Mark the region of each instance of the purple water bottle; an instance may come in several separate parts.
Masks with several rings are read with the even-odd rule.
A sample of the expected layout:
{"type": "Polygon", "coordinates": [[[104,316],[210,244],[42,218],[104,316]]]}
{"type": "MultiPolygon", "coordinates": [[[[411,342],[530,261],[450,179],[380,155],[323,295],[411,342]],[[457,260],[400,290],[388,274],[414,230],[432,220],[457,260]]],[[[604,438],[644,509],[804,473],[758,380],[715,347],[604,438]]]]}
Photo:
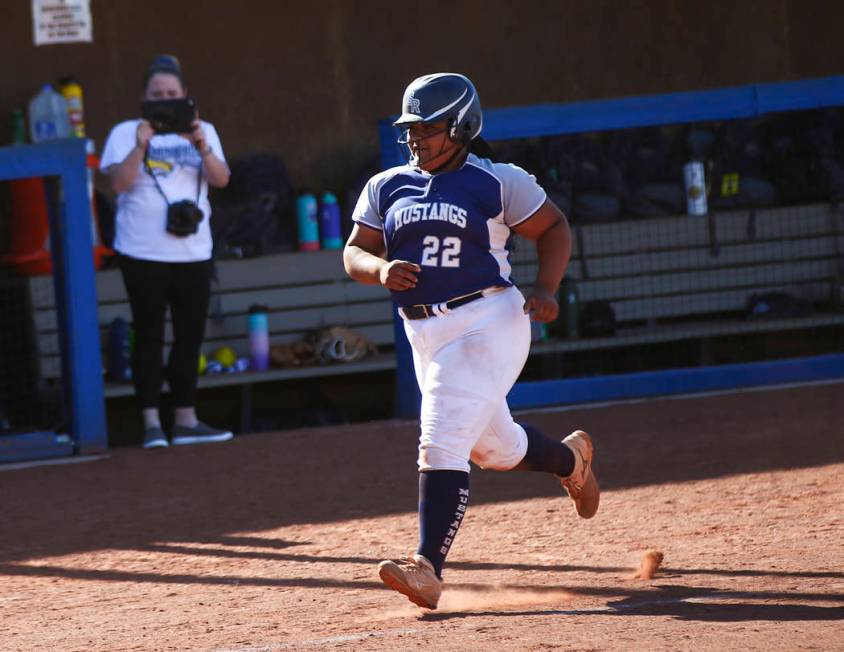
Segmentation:
{"type": "Polygon", "coordinates": [[[249,333],[250,355],[250,370],[267,370],[269,367],[269,346],[268,307],[261,305],[252,305],[249,310],[249,333]]]}

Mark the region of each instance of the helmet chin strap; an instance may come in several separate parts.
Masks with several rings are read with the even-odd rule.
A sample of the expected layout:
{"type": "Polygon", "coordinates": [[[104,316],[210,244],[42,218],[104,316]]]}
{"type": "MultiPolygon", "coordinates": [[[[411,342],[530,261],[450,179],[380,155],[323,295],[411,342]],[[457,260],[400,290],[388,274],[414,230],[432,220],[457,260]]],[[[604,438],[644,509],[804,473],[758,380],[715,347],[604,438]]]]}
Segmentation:
{"type": "MultiPolygon", "coordinates": [[[[444,147],[435,155],[428,160],[434,160],[453,149],[454,153],[450,156],[441,164],[431,170],[425,170],[430,173],[436,173],[451,164],[462,152],[465,149],[464,144],[453,140],[449,136],[448,142],[452,143],[452,147],[445,149],[444,147]]],[[[419,156],[410,148],[410,162],[413,167],[421,168],[419,156]]],[[[423,138],[417,139],[417,142],[427,140],[442,133],[450,131],[451,127],[446,128],[436,132],[427,135],[423,138]]],[[[397,142],[409,145],[410,139],[406,141],[401,139],[397,142]]]]}
{"type": "MultiPolygon", "coordinates": [[[[445,168],[454,162],[456,158],[460,156],[465,149],[464,144],[455,141],[450,138],[447,140],[453,145],[447,149],[443,148],[435,155],[428,160],[434,160],[453,150],[450,156],[438,166],[432,169],[425,171],[433,174],[438,172],[445,168]]],[[[421,167],[418,155],[413,153],[411,149],[411,162],[416,167],[421,167]]],[[[443,132],[438,132],[432,135],[436,135],[443,132]]]]}
{"type": "MultiPolygon", "coordinates": [[[[437,173],[445,168],[455,161],[456,158],[462,154],[465,148],[460,144],[454,142],[454,146],[451,148],[455,151],[444,162],[435,168],[427,171],[430,173],[437,173]]],[[[445,152],[440,152],[435,158],[442,155],[445,152]]]]}

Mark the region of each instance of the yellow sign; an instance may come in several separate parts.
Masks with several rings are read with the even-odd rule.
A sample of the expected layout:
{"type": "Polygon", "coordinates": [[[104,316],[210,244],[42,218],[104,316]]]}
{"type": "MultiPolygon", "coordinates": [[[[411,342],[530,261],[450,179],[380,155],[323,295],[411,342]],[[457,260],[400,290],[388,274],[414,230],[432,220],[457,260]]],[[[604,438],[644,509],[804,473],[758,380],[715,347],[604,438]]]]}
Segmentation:
{"type": "Polygon", "coordinates": [[[740,177],[739,173],[729,173],[723,175],[721,183],[721,197],[728,197],[738,194],[740,185],[740,177]]]}

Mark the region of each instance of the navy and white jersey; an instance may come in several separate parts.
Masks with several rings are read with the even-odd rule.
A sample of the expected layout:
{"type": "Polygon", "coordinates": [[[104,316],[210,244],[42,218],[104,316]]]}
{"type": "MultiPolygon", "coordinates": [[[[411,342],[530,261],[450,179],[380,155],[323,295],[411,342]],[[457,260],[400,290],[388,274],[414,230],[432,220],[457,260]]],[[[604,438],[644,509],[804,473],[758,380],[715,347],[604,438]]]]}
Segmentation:
{"type": "Polygon", "coordinates": [[[383,231],[388,260],[405,260],[421,266],[416,288],[391,293],[398,306],[438,303],[490,287],[511,285],[507,245],[512,228],[532,216],[546,200],[546,194],[533,176],[515,165],[498,163],[469,154],[464,164],[457,170],[433,175],[409,165],[392,168],[372,177],[362,192],[351,218],[356,222],[383,231]]]}

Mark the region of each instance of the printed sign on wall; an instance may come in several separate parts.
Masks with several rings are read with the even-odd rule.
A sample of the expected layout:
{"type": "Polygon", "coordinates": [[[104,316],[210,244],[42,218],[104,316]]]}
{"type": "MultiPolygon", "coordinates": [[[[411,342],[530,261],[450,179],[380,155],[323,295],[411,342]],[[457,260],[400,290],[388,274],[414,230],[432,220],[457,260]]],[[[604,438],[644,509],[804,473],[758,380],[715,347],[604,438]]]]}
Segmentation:
{"type": "Polygon", "coordinates": [[[92,21],[90,9],[90,0],[32,0],[32,5],[34,40],[36,46],[61,43],[86,42],[92,42],[92,21]]]}

